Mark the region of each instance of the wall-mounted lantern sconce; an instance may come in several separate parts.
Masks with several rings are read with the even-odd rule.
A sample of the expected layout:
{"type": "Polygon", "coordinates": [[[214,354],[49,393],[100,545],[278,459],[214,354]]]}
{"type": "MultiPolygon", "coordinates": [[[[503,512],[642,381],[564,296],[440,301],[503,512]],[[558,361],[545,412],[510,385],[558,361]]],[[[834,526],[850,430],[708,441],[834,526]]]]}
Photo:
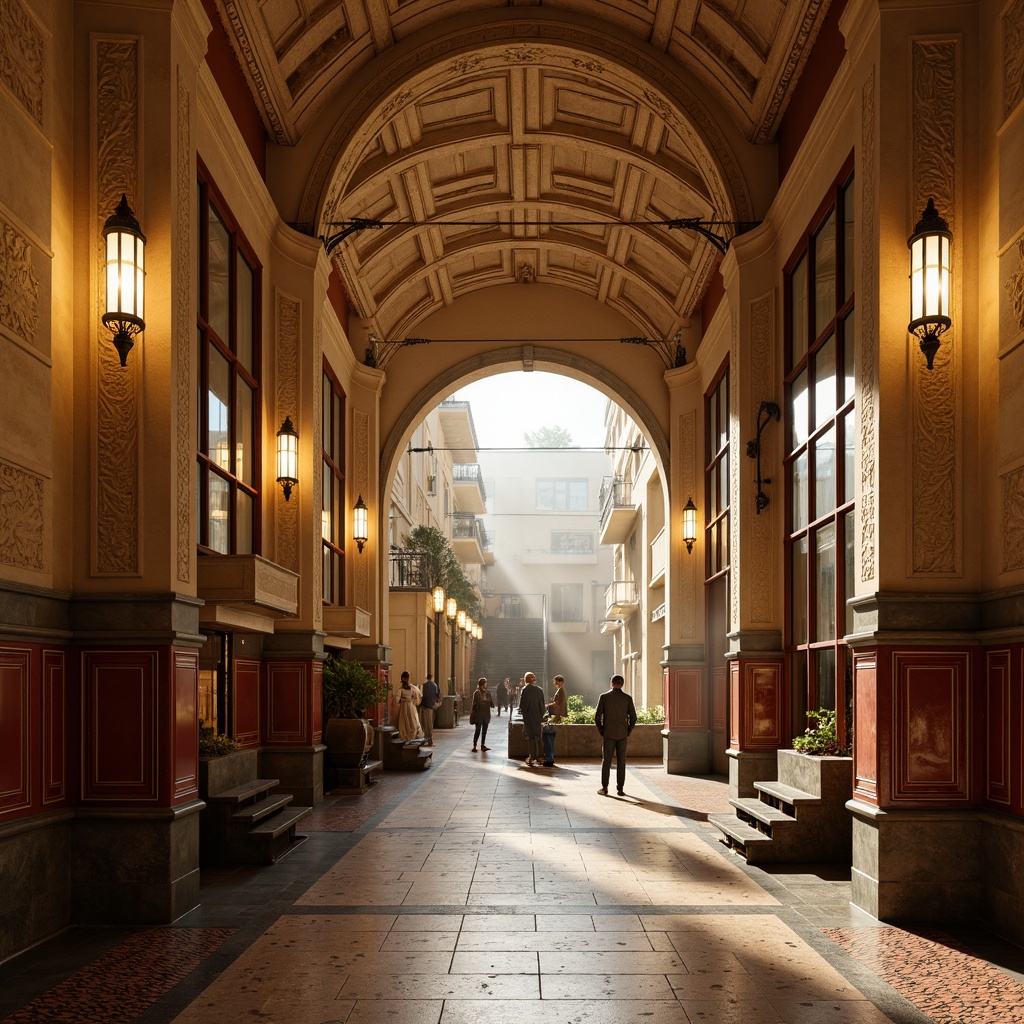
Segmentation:
{"type": "Polygon", "coordinates": [[[298,484],[297,473],[298,451],[297,453],[298,435],[288,415],[277,433],[277,482],[282,485],[285,501],[289,501],[292,488],[298,484]]]}
{"type": "Polygon", "coordinates": [[[697,510],[691,496],[684,507],[683,512],[683,540],[686,544],[688,553],[692,553],[693,546],[697,538],[696,514],[697,510]]]}
{"type": "Polygon", "coordinates": [[[362,553],[364,545],[368,537],[368,510],[360,494],[353,509],[353,538],[357,545],[358,552],[362,553]]]}
{"type": "Polygon", "coordinates": [[[119,354],[121,367],[126,366],[127,356],[134,344],[134,336],[145,329],[144,315],[145,237],[123,193],[113,215],[106,220],[102,233],[104,241],[105,310],[102,317],[103,325],[113,332],[113,343],[119,354]]]}
{"type": "Polygon", "coordinates": [[[911,319],[907,330],[917,336],[929,370],[933,370],[933,361],[940,344],[940,336],[951,327],[950,311],[950,250],[951,234],[947,223],[937,212],[933,199],[929,198],[927,205],[908,242],[911,258],[910,282],[911,302],[911,319]]]}
{"type": "Polygon", "coordinates": [[[757,516],[769,503],[769,499],[762,486],[771,483],[771,478],[762,477],[761,466],[761,435],[770,420],[779,420],[782,412],[776,403],[762,400],[757,415],[757,430],[756,439],[747,442],[746,452],[749,458],[756,459],[757,465],[755,507],[757,516]]]}

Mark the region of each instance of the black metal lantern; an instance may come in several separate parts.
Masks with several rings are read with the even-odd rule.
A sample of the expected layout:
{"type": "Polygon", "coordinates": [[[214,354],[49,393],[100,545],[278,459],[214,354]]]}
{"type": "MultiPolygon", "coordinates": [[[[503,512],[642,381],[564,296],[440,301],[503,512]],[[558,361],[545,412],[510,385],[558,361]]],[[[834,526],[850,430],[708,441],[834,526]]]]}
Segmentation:
{"type": "Polygon", "coordinates": [[[686,545],[688,553],[692,553],[693,546],[697,538],[697,525],[696,520],[697,510],[691,495],[683,509],[683,536],[682,538],[686,545]]]}
{"type": "Polygon", "coordinates": [[[933,369],[933,361],[940,344],[940,336],[950,328],[950,252],[951,234],[947,223],[937,212],[933,199],[929,198],[927,205],[908,243],[911,256],[910,280],[911,284],[911,319],[907,329],[917,336],[929,370],[933,369]]]}
{"type": "Polygon", "coordinates": [[[368,538],[368,510],[360,494],[353,509],[353,538],[357,545],[359,553],[362,553],[364,545],[368,538]]]}
{"type": "Polygon", "coordinates": [[[298,454],[297,446],[298,442],[298,435],[288,415],[277,433],[277,482],[282,485],[285,501],[289,501],[292,488],[298,484],[297,474],[298,454]]]}
{"type": "Polygon", "coordinates": [[[102,317],[103,325],[113,332],[113,343],[119,354],[121,367],[126,366],[127,356],[134,344],[134,336],[144,330],[145,237],[126,199],[124,193],[113,215],[106,220],[103,230],[104,250],[105,310],[102,317]]]}

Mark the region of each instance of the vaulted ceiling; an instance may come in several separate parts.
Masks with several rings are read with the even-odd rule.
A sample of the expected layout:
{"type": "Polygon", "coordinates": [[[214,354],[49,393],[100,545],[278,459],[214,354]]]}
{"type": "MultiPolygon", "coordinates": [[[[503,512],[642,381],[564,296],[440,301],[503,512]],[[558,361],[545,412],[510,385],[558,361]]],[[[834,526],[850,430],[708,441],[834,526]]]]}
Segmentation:
{"type": "Polygon", "coordinates": [[[545,0],[543,5],[505,0],[218,0],[218,9],[273,141],[317,153],[292,163],[306,179],[298,218],[326,239],[359,217],[385,225],[349,233],[331,253],[358,312],[382,338],[407,336],[421,319],[467,292],[514,282],[539,281],[576,289],[619,310],[646,336],[669,338],[696,310],[721,254],[700,232],[650,223],[690,218],[745,223],[757,215],[740,150],[771,141],[830,0],[545,0]]]}

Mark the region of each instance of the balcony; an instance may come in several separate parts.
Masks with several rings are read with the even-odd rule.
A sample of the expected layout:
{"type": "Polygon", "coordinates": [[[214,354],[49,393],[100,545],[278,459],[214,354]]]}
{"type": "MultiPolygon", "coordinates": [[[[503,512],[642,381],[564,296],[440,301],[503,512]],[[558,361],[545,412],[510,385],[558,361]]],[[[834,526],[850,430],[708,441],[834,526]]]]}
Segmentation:
{"type": "Polygon", "coordinates": [[[389,555],[389,588],[393,590],[430,590],[424,564],[424,556],[417,552],[392,551],[389,555]]]}
{"type": "Polygon", "coordinates": [[[452,459],[455,464],[476,462],[478,444],[471,409],[470,402],[449,399],[442,402],[438,407],[440,423],[445,435],[446,443],[452,455],[452,459]]]}
{"type": "Polygon", "coordinates": [[[322,612],[323,630],[331,637],[349,639],[369,638],[371,631],[371,617],[369,612],[357,606],[340,606],[324,604],[322,612]]]}
{"type": "Polygon", "coordinates": [[[452,465],[453,477],[453,488],[455,504],[460,512],[475,514],[482,514],[486,512],[486,493],[480,466],[476,463],[456,463],[452,465]]]}
{"type": "Polygon", "coordinates": [[[298,609],[298,575],[260,556],[248,555],[213,555],[200,557],[197,562],[198,570],[197,595],[206,603],[200,610],[200,622],[204,626],[264,633],[274,633],[276,619],[295,617],[298,609]]]}
{"type": "Polygon", "coordinates": [[[493,564],[493,557],[490,553],[490,546],[483,523],[477,516],[460,513],[454,513],[452,521],[451,547],[459,561],[465,564],[493,564]]]}
{"type": "Polygon", "coordinates": [[[599,542],[603,545],[621,544],[625,542],[634,524],[637,509],[632,500],[632,483],[617,477],[608,477],[603,481],[600,497],[601,512],[599,542]]]}
{"type": "Polygon", "coordinates": [[[663,527],[650,543],[650,566],[649,587],[663,586],[665,577],[667,557],[667,532],[663,527]]]}
{"type": "Polygon", "coordinates": [[[637,611],[640,605],[638,590],[635,582],[631,580],[625,581],[613,581],[605,590],[605,609],[607,618],[627,618],[637,611]]]}

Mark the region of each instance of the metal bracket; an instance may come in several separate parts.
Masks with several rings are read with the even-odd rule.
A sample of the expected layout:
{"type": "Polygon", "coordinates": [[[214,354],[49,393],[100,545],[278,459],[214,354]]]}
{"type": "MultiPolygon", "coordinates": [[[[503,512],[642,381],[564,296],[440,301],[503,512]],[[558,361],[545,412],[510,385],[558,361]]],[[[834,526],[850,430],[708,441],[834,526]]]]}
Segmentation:
{"type": "Polygon", "coordinates": [[[771,419],[778,421],[781,416],[781,409],[775,402],[762,401],[759,407],[757,415],[757,431],[756,438],[747,442],[746,451],[747,456],[756,460],[757,468],[755,504],[756,514],[760,515],[761,511],[769,505],[769,499],[762,486],[773,482],[767,477],[762,477],[761,466],[761,434],[771,419]]]}

